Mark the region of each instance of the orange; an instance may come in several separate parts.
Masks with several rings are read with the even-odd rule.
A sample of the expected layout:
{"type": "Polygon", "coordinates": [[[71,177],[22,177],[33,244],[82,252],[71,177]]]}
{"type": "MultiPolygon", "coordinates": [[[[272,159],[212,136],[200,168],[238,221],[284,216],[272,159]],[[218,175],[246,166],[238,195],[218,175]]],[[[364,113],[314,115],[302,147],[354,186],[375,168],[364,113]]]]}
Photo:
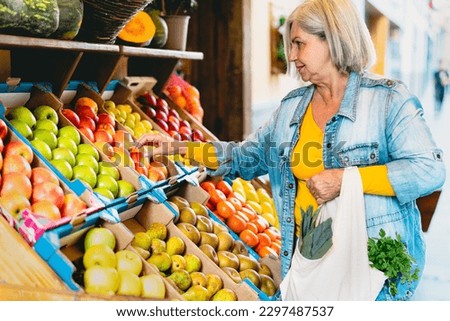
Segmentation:
{"type": "Polygon", "coordinates": [[[227,218],[231,216],[232,215],[236,214],[236,210],[234,206],[228,201],[226,200],[222,200],[217,203],[217,213],[221,216],[225,218],[227,218]]]}
{"type": "Polygon", "coordinates": [[[213,204],[208,200],[207,204],[206,202],[206,207],[212,211],[214,212],[216,208],[214,204],[213,204]]]}
{"type": "Polygon", "coordinates": [[[200,186],[201,187],[206,191],[209,192],[210,190],[214,190],[215,188],[215,186],[213,182],[209,181],[205,181],[201,183],[200,186]]]}
{"type": "Polygon", "coordinates": [[[187,105],[187,103],[186,99],[182,96],[179,96],[172,98],[175,104],[180,107],[180,108],[185,109],[187,105]]]}
{"type": "Polygon", "coordinates": [[[245,243],[251,247],[253,247],[257,245],[259,241],[258,237],[255,233],[248,229],[244,229],[239,235],[240,239],[245,243]]]}
{"type": "Polygon", "coordinates": [[[265,231],[269,226],[268,222],[263,217],[259,216],[255,219],[251,221],[254,222],[258,228],[259,233],[261,233],[265,231]]]}
{"type": "Polygon", "coordinates": [[[279,239],[280,235],[278,230],[277,232],[274,228],[267,228],[263,233],[267,234],[270,238],[272,242],[278,239],[279,239]]]}
{"type": "Polygon", "coordinates": [[[244,206],[243,208],[242,206],[241,212],[246,215],[249,219],[249,220],[253,220],[257,218],[258,216],[256,212],[252,209],[250,207],[244,206]]]}
{"type": "Polygon", "coordinates": [[[258,233],[258,229],[255,223],[251,222],[247,222],[246,229],[250,230],[256,234],[258,233]]]}
{"type": "Polygon", "coordinates": [[[173,85],[169,87],[168,86],[167,90],[172,98],[177,97],[182,95],[182,90],[180,86],[178,85],[173,85]]]}
{"type": "Polygon", "coordinates": [[[267,234],[263,233],[258,233],[257,235],[259,240],[259,244],[262,246],[270,246],[272,242],[270,238],[267,234]]]}
{"type": "Polygon", "coordinates": [[[242,232],[246,227],[246,223],[244,219],[238,215],[237,216],[236,214],[231,216],[226,219],[226,223],[230,229],[234,232],[238,234],[242,232]]]}
{"type": "Polygon", "coordinates": [[[281,245],[277,243],[273,242],[270,246],[271,250],[272,248],[279,256],[281,249],[281,245]]]}
{"type": "Polygon", "coordinates": [[[219,190],[213,189],[215,190],[211,190],[208,192],[210,196],[210,200],[214,205],[218,205],[216,204],[221,201],[226,200],[226,196],[219,190]]]}
{"type": "Polygon", "coordinates": [[[191,85],[185,88],[183,93],[187,96],[199,98],[200,96],[200,94],[197,88],[191,85]]]}
{"type": "Polygon", "coordinates": [[[216,183],[216,189],[218,189],[220,190],[228,197],[232,191],[232,189],[231,185],[227,182],[223,180],[220,180],[220,181],[216,183]]]}
{"type": "Polygon", "coordinates": [[[235,215],[237,215],[241,217],[246,223],[250,222],[250,219],[244,214],[240,211],[237,211],[235,215]]]}
{"type": "Polygon", "coordinates": [[[242,205],[240,201],[235,197],[231,196],[228,196],[227,199],[235,208],[236,210],[240,210],[242,209],[242,205]]]}
{"type": "Polygon", "coordinates": [[[241,206],[244,206],[245,204],[245,199],[241,194],[233,192],[231,192],[228,197],[233,197],[239,200],[241,204],[241,206]]]}
{"type": "Polygon", "coordinates": [[[275,250],[268,246],[258,246],[256,250],[260,257],[264,257],[271,254],[275,256],[276,257],[278,257],[278,255],[275,250]]]}

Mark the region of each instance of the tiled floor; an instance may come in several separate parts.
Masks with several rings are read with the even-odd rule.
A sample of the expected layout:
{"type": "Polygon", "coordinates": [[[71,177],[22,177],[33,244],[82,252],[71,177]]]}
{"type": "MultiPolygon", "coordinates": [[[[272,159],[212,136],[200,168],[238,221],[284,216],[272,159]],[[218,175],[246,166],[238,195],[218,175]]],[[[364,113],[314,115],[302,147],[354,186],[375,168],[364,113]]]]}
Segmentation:
{"type": "Polygon", "coordinates": [[[417,290],[413,300],[418,301],[450,301],[450,128],[449,124],[450,120],[450,93],[447,94],[447,99],[444,103],[441,113],[438,116],[434,111],[432,96],[432,92],[430,89],[427,95],[422,100],[424,107],[425,117],[432,131],[438,146],[444,150],[444,160],[446,163],[447,175],[447,179],[442,191],[439,202],[427,233],[425,233],[425,237],[427,245],[427,262],[422,280],[417,290]]]}

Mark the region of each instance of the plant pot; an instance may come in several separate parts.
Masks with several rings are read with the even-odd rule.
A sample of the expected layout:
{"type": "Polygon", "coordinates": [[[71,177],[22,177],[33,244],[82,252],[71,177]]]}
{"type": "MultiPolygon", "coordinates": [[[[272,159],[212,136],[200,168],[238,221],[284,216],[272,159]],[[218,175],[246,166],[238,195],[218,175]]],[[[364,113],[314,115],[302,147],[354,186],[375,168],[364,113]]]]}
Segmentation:
{"type": "Polygon", "coordinates": [[[164,47],[166,49],[179,50],[184,51],[186,48],[187,39],[189,22],[190,16],[174,15],[170,15],[168,16],[164,16],[164,20],[166,21],[168,28],[168,36],[167,41],[164,47]]]}

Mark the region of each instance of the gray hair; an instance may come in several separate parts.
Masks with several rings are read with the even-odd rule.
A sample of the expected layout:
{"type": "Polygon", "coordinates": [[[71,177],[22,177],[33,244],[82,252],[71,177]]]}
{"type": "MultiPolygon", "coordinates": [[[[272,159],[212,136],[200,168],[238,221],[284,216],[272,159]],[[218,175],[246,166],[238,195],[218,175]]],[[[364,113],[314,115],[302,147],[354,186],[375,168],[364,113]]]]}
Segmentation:
{"type": "MultiPolygon", "coordinates": [[[[286,59],[288,59],[291,44],[290,33],[293,22],[299,23],[300,28],[309,33],[327,41],[329,46],[331,57],[335,65],[340,72],[348,72],[353,71],[361,73],[371,67],[374,63],[376,58],[374,46],[367,28],[351,0],[305,0],[302,4],[297,7],[290,15],[287,20],[284,35],[284,40],[286,59]]],[[[293,74],[294,68],[292,63],[287,60],[287,70],[289,74],[293,74]]]]}

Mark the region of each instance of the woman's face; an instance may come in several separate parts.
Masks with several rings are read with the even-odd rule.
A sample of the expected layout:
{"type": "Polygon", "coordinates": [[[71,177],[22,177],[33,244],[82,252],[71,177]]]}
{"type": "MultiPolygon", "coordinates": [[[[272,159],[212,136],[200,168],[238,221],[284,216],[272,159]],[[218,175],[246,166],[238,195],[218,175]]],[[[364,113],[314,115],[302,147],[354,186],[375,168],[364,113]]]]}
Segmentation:
{"type": "Polygon", "coordinates": [[[295,63],[296,68],[304,82],[308,81],[315,84],[320,83],[325,77],[329,76],[330,71],[337,69],[332,62],[327,41],[319,38],[318,36],[310,34],[300,28],[298,22],[293,22],[291,29],[291,40],[289,54],[289,61],[295,63]]]}

